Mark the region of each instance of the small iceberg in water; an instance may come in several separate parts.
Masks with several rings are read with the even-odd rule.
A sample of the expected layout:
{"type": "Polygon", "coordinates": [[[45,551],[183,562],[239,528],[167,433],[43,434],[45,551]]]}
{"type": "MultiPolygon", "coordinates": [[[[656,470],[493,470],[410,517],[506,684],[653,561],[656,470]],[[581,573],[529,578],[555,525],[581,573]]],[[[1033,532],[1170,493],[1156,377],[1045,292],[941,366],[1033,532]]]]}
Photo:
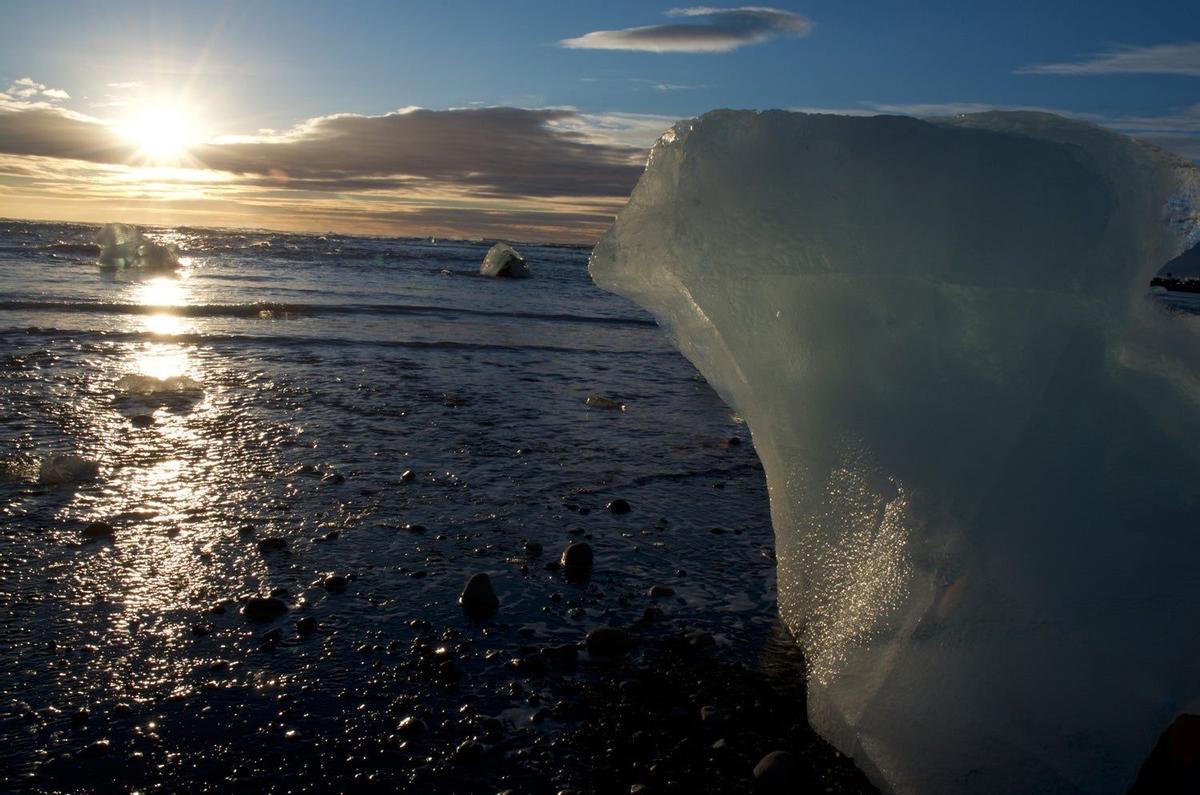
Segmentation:
{"type": "Polygon", "coordinates": [[[517,251],[507,244],[503,243],[495,243],[487,253],[480,268],[481,275],[495,277],[525,278],[531,274],[526,260],[517,251]]]}
{"type": "Polygon", "coordinates": [[[201,392],[203,387],[197,380],[181,375],[162,378],[138,374],[128,374],[121,377],[116,383],[117,389],[131,396],[186,395],[201,392]]]}
{"type": "Polygon", "coordinates": [[[112,270],[138,269],[161,272],[176,270],[180,266],[178,249],[173,245],[157,243],[143,236],[141,232],[136,226],[119,223],[111,223],[105,225],[96,235],[96,242],[100,248],[99,261],[101,269],[112,270]]]}
{"type": "Polygon", "coordinates": [[[96,479],[99,473],[99,466],[98,462],[72,454],[52,454],[42,461],[38,475],[38,483],[45,485],[58,485],[75,484],[96,479]]]}

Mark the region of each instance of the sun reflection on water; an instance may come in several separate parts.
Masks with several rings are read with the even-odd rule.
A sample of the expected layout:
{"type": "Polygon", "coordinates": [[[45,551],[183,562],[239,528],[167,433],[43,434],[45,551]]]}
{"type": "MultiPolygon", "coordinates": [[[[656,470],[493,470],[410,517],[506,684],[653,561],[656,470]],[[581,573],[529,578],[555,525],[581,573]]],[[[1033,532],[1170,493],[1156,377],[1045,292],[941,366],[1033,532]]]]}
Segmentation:
{"type": "Polygon", "coordinates": [[[178,343],[153,342],[148,344],[134,354],[131,364],[133,373],[162,380],[179,376],[189,375],[193,369],[188,350],[185,346],[178,343]]]}
{"type": "Polygon", "coordinates": [[[171,336],[182,334],[189,330],[186,319],[173,312],[170,308],[184,306],[187,302],[187,289],[183,279],[171,277],[156,277],[137,284],[136,302],[142,306],[156,308],[153,312],[144,316],[144,330],[154,335],[171,336]]]}

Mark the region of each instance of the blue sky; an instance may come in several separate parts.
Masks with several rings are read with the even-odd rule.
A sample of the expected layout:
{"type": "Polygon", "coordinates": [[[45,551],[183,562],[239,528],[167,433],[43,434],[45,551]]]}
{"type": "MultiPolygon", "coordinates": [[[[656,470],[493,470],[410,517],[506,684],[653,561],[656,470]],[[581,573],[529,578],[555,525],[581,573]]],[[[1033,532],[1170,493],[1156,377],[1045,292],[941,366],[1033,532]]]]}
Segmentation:
{"type": "Polygon", "coordinates": [[[1193,158],[1200,156],[1200,27],[1194,2],[978,2],[775,2],[772,14],[667,14],[687,4],[632,2],[307,2],[50,2],[6,4],[0,34],[0,100],[10,114],[42,108],[107,123],[158,102],[179,100],[205,137],[283,133],[308,120],[338,114],[377,116],[412,106],[438,110],[497,106],[576,109],[581,117],[560,122],[616,142],[645,147],[668,121],[721,107],[940,113],[987,107],[1036,107],[1074,114],[1147,137],[1193,158]],[[634,46],[719,47],[721,52],[591,49],[592,45],[621,46],[637,39],[634,46]],[[674,26],[633,35],[619,31],[648,26],[674,26]],[[689,25],[710,28],[694,42],[689,25]]]}

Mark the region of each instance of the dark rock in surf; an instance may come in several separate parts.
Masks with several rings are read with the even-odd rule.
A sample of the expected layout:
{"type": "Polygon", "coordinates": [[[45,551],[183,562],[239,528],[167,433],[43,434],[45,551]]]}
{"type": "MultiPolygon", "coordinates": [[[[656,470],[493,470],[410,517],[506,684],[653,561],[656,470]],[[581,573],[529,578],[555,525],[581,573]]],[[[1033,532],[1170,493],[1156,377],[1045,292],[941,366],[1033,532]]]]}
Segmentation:
{"type": "Polygon", "coordinates": [[[243,616],[252,622],[267,622],[275,620],[288,612],[288,607],[283,601],[275,597],[252,597],[246,601],[243,607],[243,616]]]}
{"type": "Polygon", "coordinates": [[[587,651],[590,656],[598,658],[610,658],[620,656],[626,653],[633,645],[633,640],[631,635],[623,629],[609,626],[601,626],[592,630],[587,634],[585,642],[587,651]]]}
{"type": "Polygon", "coordinates": [[[630,505],[626,500],[618,498],[608,503],[606,507],[612,513],[616,515],[623,515],[629,513],[631,509],[630,505]]]}
{"type": "Polygon", "coordinates": [[[778,750],[765,755],[752,770],[756,785],[761,791],[773,793],[781,793],[794,791],[796,784],[797,765],[794,755],[786,751],[778,750]]]}
{"type": "Polygon", "coordinates": [[[460,597],[459,602],[465,614],[469,617],[475,619],[485,619],[495,614],[499,606],[499,601],[493,589],[489,575],[485,573],[477,573],[468,580],[460,597]]]}
{"type": "Polygon", "coordinates": [[[94,521],[87,525],[82,532],[84,536],[91,539],[112,539],[115,535],[115,528],[110,524],[103,521],[94,521]]]}
{"type": "Polygon", "coordinates": [[[589,578],[592,572],[594,563],[594,554],[590,544],[581,541],[568,544],[563,551],[560,562],[569,580],[578,582],[589,578]]]}

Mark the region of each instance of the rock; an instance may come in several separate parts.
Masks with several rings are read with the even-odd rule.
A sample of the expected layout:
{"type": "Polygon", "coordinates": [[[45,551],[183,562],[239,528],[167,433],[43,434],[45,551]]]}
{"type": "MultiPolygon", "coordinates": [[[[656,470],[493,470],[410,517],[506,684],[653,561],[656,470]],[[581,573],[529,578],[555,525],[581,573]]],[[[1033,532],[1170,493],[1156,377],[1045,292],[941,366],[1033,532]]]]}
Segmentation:
{"type": "Polygon", "coordinates": [[[608,410],[612,410],[624,412],[626,409],[626,403],[614,400],[598,395],[591,395],[586,398],[585,403],[588,407],[608,410]]]}
{"type": "Polygon", "coordinates": [[[260,552],[264,553],[276,551],[286,551],[288,548],[288,543],[286,539],[281,537],[267,537],[257,541],[257,547],[260,552]]]}
{"type": "Polygon", "coordinates": [[[477,573],[468,580],[460,597],[459,602],[465,614],[469,617],[475,619],[488,618],[496,612],[499,606],[499,601],[493,589],[489,575],[485,573],[477,573]]]}
{"type": "Polygon", "coordinates": [[[83,748],[80,752],[80,756],[93,758],[105,755],[111,750],[111,741],[106,738],[102,738],[91,743],[83,748]]]}
{"type": "Polygon", "coordinates": [[[633,639],[627,631],[616,627],[602,626],[593,629],[587,634],[585,643],[589,656],[600,658],[622,656],[633,646],[633,639]]]}
{"type": "Polygon", "coordinates": [[[346,590],[348,583],[348,578],[342,575],[332,574],[324,578],[323,585],[324,589],[331,593],[341,593],[346,590]]]}
{"type": "Polygon", "coordinates": [[[571,542],[565,547],[560,560],[562,566],[565,570],[568,579],[574,581],[586,580],[591,574],[594,562],[594,554],[590,545],[586,542],[571,542]]]}
{"type": "Polygon", "coordinates": [[[532,678],[546,675],[550,669],[550,661],[542,652],[536,652],[519,658],[515,658],[510,661],[510,668],[521,676],[532,678]]]}
{"type": "Polygon", "coordinates": [[[339,473],[332,472],[322,476],[322,481],[333,484],[341,484],[345,482],[345,476],[339,473]]]}
{"type": "Polygon", "coordinates": [[[606,507],[612,513],[616,515],[623,515],[629,513],[632,508],[626,500],[619,498],[609,502],[606,507]]]}
{"type": "Polygon", "coordinates": [[[130,421],[133,426],[139,428],[148,428],[154,426],[156,423],[154,416],[150,414],[141,414],[131,417],[130,421]]]}
{"type": "Polygon", "coordinates": [[[275,597],[252,597],[245,602],[242,613],[248,620],[256,622],[267,622],[272,621],[287,613],[288,609],[286,603],[275,597]]]}
{"type": "Polygon", "coordinates": [[[668,598],[675,595],[674,589],[665,585],[654,585],[648,590],[648,595],[653,598],[668,598]]]}
{"type": "Polygon", "coordinates": [[[416,475],[412,470],[405,470],[400,477],[401,481],[405,482],[409,482],[415,479],[416,475]]]}
{"type": "Polygon", "coordinates": [[[115,535],[115,528],[109,523],[102,521],[93,521],[86,526],[83,531],[83,535],[88,538],[95,539],[112,539],[115,535]]]}
{"type": "Polygon", "coordinates": [[[576,644],[564,644],[562,645],[546,647],[543,652],[547,658],[556,666],[561,668],[570,669],[574,668],[577,662],[578,648],[576,644]]]}
{"type": "Polygon", "coordinates": [[[797,766],[794,755],[787,751],[777,750],[767,754],[756,765],[753,770],[753,776],[758,787],[767,792],[789,792],[794,790],[797,766]]]}
{"type": "Polygon", "coordinates": [[[397,732],[402,735],[411,737],[423,734],[429,729],[426,724],[421,718],[413,716],[407,716],[398,723],[397,732]]]}
{"type": "Polygon", "coordinates": [[[720,708],[712,705],[701,706],[700,714],[701,722],[707,725],[717,726],[725,723],[725,716],[720,708]]]}
{"type": "Polygon", "coordinates": [[[543,546],[541,543],[534,541],[527,541],[524,545],[524,550],[526,557],[532,558],[540,556],[543,551],[543,546]]]}
{"type": "Polygon", "coordinates": [[[304,616],[299,619],[296,624],[296,628],[299,634],[304,635],[310,635],[318,629],[318,623],[312,616],[304,616]]]}

